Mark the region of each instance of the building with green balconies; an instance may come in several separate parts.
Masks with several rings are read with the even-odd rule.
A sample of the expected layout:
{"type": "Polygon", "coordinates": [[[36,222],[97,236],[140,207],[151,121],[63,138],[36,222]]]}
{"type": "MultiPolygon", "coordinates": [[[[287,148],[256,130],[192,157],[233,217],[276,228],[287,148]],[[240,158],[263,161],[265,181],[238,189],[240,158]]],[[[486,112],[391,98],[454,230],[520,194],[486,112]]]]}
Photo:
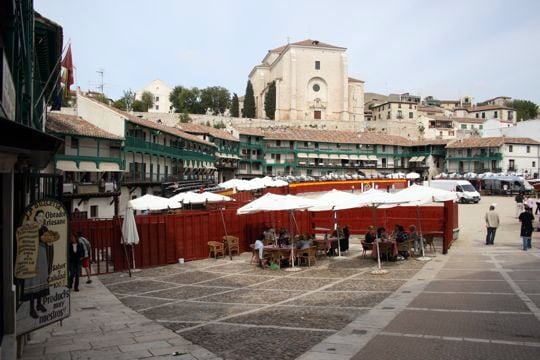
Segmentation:
{"type": "Polygon", "coordinates": [[[216,147],[215,158],[215,162],[212,167],[217,171],[217,181],[222,182],[228,179],[234,178],[237,170],[239,168],[240,152],[240,140],[232,135],[227,131],[203,125],[188,123],[181,123],[177,125],[177,127],[190,134],[197,136],[202,139],[213,143],[216,147]]]}
{"type": "Polygon", "coordinates": [[[237,172],[237,177],[246,179],[263,176],[267,173],[264,170],[264,135],[263,131],[257,128],[237,127],[233,129],[233,134],[239,138],[240,155],[239,166],[237,172]]]}
{"type": "Polygon", "coordinates": [[[64,145],[59,149],[50,165],[50,171],[62,175],[63,185],[62,191],[64,204],[70,213],[76,213],[79,218],[109,218],[119,214],[120,181],[124,170],[125,161],[122,149],[124,138],[109,133],[76,116],[55,112],[48,112],[47,118],[46,131],[64,140],[64,145]]]}
{"type": "Polygon", "coordinates": [[[537,171],[540,158],[540,143],[530,138],[516,137],[506,137],[489,137],[483,138],[473,137],[454,141],[446,146],[446,161],[445,168],[447,172],[456,172],[461,173],[472,172],[476,173],[489,172],[518,172],[526,174],[533,174],[537,171]]]}

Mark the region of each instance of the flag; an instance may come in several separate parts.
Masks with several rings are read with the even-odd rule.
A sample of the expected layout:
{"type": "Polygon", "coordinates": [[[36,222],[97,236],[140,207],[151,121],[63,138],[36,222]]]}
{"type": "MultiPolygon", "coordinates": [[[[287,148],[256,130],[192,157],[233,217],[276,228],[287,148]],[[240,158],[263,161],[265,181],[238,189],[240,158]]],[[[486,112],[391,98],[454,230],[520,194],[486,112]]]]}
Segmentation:
{"type": "Polygon", "coordinates": [[[69,91],[70,86],[74,83],[73,70],[72,54],[71,49],[71,44],[70,44],[67,51],[65,56],[61,63],[62,67],[64,68],[63,81],[65,85],[65,88],[67,94],[69,91]]]}

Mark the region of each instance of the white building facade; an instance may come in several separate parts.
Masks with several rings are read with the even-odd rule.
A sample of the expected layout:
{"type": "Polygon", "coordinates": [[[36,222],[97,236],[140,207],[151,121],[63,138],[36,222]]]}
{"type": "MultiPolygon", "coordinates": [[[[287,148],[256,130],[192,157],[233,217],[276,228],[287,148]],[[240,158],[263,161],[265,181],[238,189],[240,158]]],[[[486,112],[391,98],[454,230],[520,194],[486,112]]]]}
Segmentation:
{"type": "Polygon", "coordinates": [[[274,120],[279,121],[285,121],[289,124],[300,125],[315,124],[319,128],[359,130],[363,128],[364,112],[364,81],[350,78],[348,74],[348,62],[345,48],[335,46],[312,40],[307,40],[290,44],[269,51],[260,65],[255,66],[248,76],[253,86],[257,118],[267,118],[264,108],[265,96],[271,83],[276,82],[276,108],[274,120]]]}
{"type": "Polygon", "coordinates": [[[165,113],[170,113],[174,112],[171,102],[169,100],[169,96],[172,90],[167,84],[160,80],[156,79],[151,82],[142,89],[136,92],[136,99],[141,101],[142,93],[146,91],[150,92],[154,97],[154,103],[152,107],[148,109],[148,112],[165,113]]]}

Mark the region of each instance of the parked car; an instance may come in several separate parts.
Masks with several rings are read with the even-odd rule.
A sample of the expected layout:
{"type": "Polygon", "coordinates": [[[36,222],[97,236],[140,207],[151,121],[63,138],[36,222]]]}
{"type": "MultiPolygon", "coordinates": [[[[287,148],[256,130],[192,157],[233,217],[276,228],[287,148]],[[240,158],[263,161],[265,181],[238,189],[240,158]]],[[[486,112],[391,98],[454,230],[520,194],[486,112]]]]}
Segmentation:
{"type": "Polygon", "coordinates": [[[424,186],[427,186],[444,190],[456,192],[461,203],[477,203],[481,200],[481,196],[471,183],[466,180],[462,180],[447,179],[443,180],[433,180],[424,182],[424,186]]]}

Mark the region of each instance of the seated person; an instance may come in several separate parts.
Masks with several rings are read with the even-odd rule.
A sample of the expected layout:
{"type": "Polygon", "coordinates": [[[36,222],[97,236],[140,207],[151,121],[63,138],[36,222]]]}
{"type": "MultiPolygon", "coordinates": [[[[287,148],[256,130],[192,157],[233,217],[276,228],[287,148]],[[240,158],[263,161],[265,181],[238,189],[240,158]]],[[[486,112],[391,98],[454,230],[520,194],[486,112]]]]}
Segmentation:
{"type": "Polygon", "coordinates": [[[267,243],[267,244],[275,241],[275,236],[274,229],[270,228],[266,228],[263,232],[263,238],[265,243],[267,243]]]}
{"type": "Polygon", "coordinates": [[[377,230],[377,238],[381,240],[382,241],[387,241],[388,239],[388,235],[386,233],[386,229],[383,227],[379,227],[377,230]]]}
{"type": "Polygon", "coordinates": [[[306,249],[312,246],[312,241],[308,235],[302,235],[301,234],[300,239],[297,244],[297,248],[300,249],[306,249]]]}
{"type": "Polygon", "coordinates": [[[393,237],[396,241],[398,243],[402,243],[408,240],[408,236],[405,231],[403,226],[396,223],[394,233],[393,232],[393,237]]]}
{"type": "Polygon", "coordinates": [[[278,245],[283,246],[288,246],[289,244],[289,235],[288,231],[284,228],[283,227],[280,231],[278,238],[278,245]]]}
{"type": "MultiPolygon", "coordinates": [[[[365,236],[365,243],[372,244],[376,240],[377,236],[376,229],[375,231],[375,226],[372,225],[368,227],[368,231],[365,236]]],[[[367,250],[366,248],[365,250],[367,250]]]]}
{"type": "Polygon", "coordinates": [[[418,251],[421,247],[420,242],[420,237],[416,230],[416,229],[415,225],[410,225],[409,228],[409,236],[408,234],[409,239],[413,240],[414,242],[414,249],[418,251]]]}

